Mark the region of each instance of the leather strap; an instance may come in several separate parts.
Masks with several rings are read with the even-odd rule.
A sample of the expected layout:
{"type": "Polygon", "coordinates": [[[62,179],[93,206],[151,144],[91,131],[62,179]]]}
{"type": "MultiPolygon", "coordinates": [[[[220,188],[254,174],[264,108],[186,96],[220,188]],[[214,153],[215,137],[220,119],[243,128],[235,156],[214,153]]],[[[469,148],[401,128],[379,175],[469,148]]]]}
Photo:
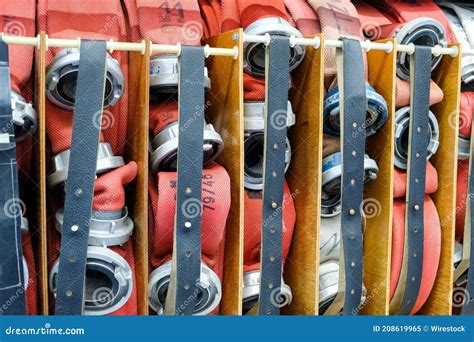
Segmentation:
{"type": "Polygon", "coordinates": [[[429,95],[431,72],[431,65],[425,61],[431,60],[431,48],[424,46],[415,46],[415,52],[411,55],[410,66],[411,104],[409,134],[407,177],[407,191],[405,221],[404,262],[395,295],[394,309],[398,308],[398,313],[404,315],[410,314],[417,300],[420,289],[423,266],[424,240],[424,200],[425,192],[427,148],[430,140],[428,127],[429,115],[429,95]]]}
{"type": "Polygon", "coordinates": [[[182,46],[179,58],[179,137],[177,171],[176,219],[175,223],[173,257],[170,283],[166,303],[166,314],[187,315],[193,314],[197,298],[196,291],[200,277],[202,194],[202,174],[203,156],[202,152],[204,121],[204,48],[195,46],[182,46]]]}
{"type": "Polygon", "coordinates": [[[279,301],[282,284],[282,244],[283,224],[282,203],[283,199],[285,164],[285,158],[287,127],[286,122],[288,103],[289,61],[290,49],[289,37],[277,36],[271,36],[270,44],[266,51],[266,83],[265,124],[264,164],[263,177],[264,181],[262,218],[261,275],[258,315],[279,315],[279,301]],[[286,120],[281,120],[282,116],[286,120]]]}
{"type": "Polygon", "coordinates": [[[80,50],[81,59],[79,65],[73,126],[71,150],[64,208],[64,224],[62,232],[55,314],[60,315],[82,315],[84,306],[84,289],[87,249],[96,167],[100,127],[94,122],[101,122],[105,85],[106,41],[82,40],[80,50]]]}
{"type": "Polygon", "coordinates": [[[2,127],[0,137],[0,228],[0,315],[26,315],[25,285],[21,232],[21,223],[22,213],[18,182],[18,174],[16,158],[16,150],[15,137],[12,122],[10,70],[7,44],[0,39],[0,81],[1,85],[0,90],[0,127],[2,127]]]}
{"type": "Polygon", "coordinates": [[[359,311],[358,309],[361,302],[363,283],[363,240],[361,204],[363,199],[364,170],[365,130],[359,127],[364,127],[367,105],[364,71],[364,62],[360,42],[355,39],[343,38],[343,48],[337,50],[337,59],[342,61],[342,70],[338,74],[339,87],[342,91],[341,119],[342,169],[341,225],[342,236],[343,258],[340,264],[343,271],[345,280],[344,289],[345,293],[343,311],[343,315],[353,315],[359,311]]]}

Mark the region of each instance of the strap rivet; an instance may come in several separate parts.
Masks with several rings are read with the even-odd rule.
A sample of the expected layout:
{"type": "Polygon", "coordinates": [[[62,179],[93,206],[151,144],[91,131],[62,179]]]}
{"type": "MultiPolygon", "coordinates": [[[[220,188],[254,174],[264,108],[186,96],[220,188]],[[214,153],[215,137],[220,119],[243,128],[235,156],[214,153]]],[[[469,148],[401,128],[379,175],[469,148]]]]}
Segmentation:
{"type": "Polygon", "coordinates": [[[76,260],[76,256],[72,255],[71,254],[68,258],[69,261],[71,262],[75,262],[76,260]]]}
{"type": "Polygon", "coordinates": [[[277,177],[277,173],[274,171],[273,170],[272,175],[273,177],[277,177]]]}
{"type": "Polygon", "coordinates": [[[77,188],[75,191],[75,195],[78,196],[79,196],[83,193],[83,189],[81,188],[77,188]]]}
{"type": "Polygon", "coordinates": [[[355,291],[353,288],[351,291],[351,295],[355,295],[355,291]]]}
{"type": "Polygon", "coordinates": [[[417,204],[415,204],[413,208],[414,208],[415,211],[418,211],[420,208],[421,207],[417,204]]]}
{"type": "Polygon", "coordinates": [[[188,222],[184,222],[186,223],[184,224],[186,228],[191,228],[191,222],[187,221],[188,222]]]}
{"type": "Polygon", "coordinates": [[[418,233],[418,228],[414,228],[413,231],[414,233],[418,233]]]}
{"type": "Polygon", "coordinates": [[[274,256],[270,256],[269,260],[270,258],[270,262],[271,260],[272,262],[276,259],[275,258],[274,256]]]}
{"type": "Polygon", "coordinates": [[[415,251],[413,254],[413,257],[417,257],[417,253],[415,251]]]}
{"type": "Polygon", "coordinates": [[[419,178],[415,178],[415,182],[418,183],[419,182],[419,178]]]}
{"type": "Polygon", "coordinates": [[[418,158],[420,157],[420,153],[417,152],[416,155],[417,159],[418,158]]]}
{"type": "Polygon", "coordinates": [[[271,314],[271,310],[269,309],[267,309],[266,312],[267,315],[270,315],[271,314]]]}
{"type": "Polygon", "coordinates": [[[73,293],[72,290],[67,290],[66,292],[66,296],[69,297],[71,297],[73,293]]]}
{"type": "Polygon", "coordinates": [[[355,185],[355,179],[351,179],[350,181],[351,185],[355,185]]]}
{"type": "Polygon", "coordinates": [[[358,127],[357,126],[357,122],[354,122],[353,125],[354,128],[358,127]]]}
{"type": "Polygon", "coordinates": [[[189,187],[186,188],[186,193],[188,193],[188,194],[192,192],[191,188],[189,187]]]}
{"type": "Polygon", "coordinates": [[[187,258],[188,256],[188,259],[191,255],[191,251],[186,251],[185,254],[187,258]]]}
{"type": "Polygon", "coordinates": [[[349,214],[352,216],[354,216],[356,212],[355,209],[351,208],[349,210],[349,214]]]}
{"type": "Polygon", "coordinates": [[[187,283],[185,284],[184,285],[184,289],[188,290],[190,287],[191,286],[187,283]]]}
{"type": "Polygon", "coordinates": [[[276,231],[276,228],[275,227],[271,227],[270,230],[270,231],[273,235],[276,231]]]}
{"type": "Polygon", "coordinates": [[[79,230],[79,226],[77,225],[72,225],[71,228],[72,233],[73,232],[77,232],[79,230]]]}
{"type": "Polygon", "coordinates": [[[421,128],[419,125],[417,128],[417,132],[420,133],[421,133],[421,128]]]}
{"type": "Polygon", "coordinates": [[[278,143],[274,143],[273,145],[273,149],[276,150],[277,150],[279,146],[278,143]]]}
{"type": "Polygon", "coordinates": [[[414,277],[416,276],[412,276],[411,281],[414,282],[416,278],[414,277]]]}
{"type": "Polygon", "coordinates": [[[356,152],[354,149],[352,152],[353,157],[354,156],[356,156],[356,152]]]}
{"type": "Polygon", "coordinates": [[[273,288],[273,283],[269,283],[268,286],[270,289],[273,288]]]}
{"type": "Polygon", "coordinates": [[[355,263],[353,260],[351,263],[351,267],[355,267],[355,263]]]}
{"type": "Polygon", "coordinates": [[[276,209],[278,206],[276,202],[274,201],[272,201],[271,206],[273,209],[276,209]]]}

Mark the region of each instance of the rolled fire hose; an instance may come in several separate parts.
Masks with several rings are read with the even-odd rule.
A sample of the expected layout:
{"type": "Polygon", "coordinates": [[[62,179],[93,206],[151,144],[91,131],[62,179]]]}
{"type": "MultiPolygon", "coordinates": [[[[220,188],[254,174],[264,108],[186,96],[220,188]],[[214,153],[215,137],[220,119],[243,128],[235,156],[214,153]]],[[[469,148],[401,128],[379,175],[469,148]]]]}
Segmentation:
{"type": "MultiPolygon", "coordinates": [[[[125,206],[125,197],[124,186],[135,178],[137,170],[137,163],[131,162],[125,165],[123,158],[115,155],[122,153],[125,145],[128,104],[126,88],[127,83],[128,57],[126,53],[117,51],[106,55],[105,62],[106,71],[104,105],[109,107],[95,122],[102,130],[98,153],[97,173],[98,177],[95,187],[91,225],[91,242],[101,247],[89,247],[86,262],[86,284],[83,313],[87,315],[137,314],[136,292],[134,288],[134,261],[132,244],[129,238],[133,226],[125,206]],[[119,244],[123,246],[105,248],[119,244]]],[[[47,134],[51,144],[53,155],[53,172],[48,178],[51,187],[63,183],[67,180],[71,141],[73,113],[69,109],[75,104],[79,54],[77,50],[65,49],[49,49],[47,55],[47,96],[47,134]]],[[[120,1],[111,1],[101,6],[85,6],[74,1],[42,1],[38,2],[38,26],[52,38],[80,38],[126,40],[126,31],[120,1]],[[110,27],[107,31],[98,35],[96,25],[110,27]],[[110,23],[106,22],[112,17],[118,18],[110,23]],[[71,22],[75,23],[71,29],[71,22]]],[[[50,290],[56,293],[58,283],[59,259],[54,255],[55,266],[50,270],[50,290]]],[[[62,230],[62,213],[57,197],[50,202],[56,209],[56,229],[62,230]]],[[[52,249],[59,252],[59,236],[54,239],[52,249]]],[[[53,235],[58,234],[54,231],[49,232],[53,235]]]]}
{"type": "MultiPolygon", "coordinates": [[[[442,46],[446,45],[447,40],[446,36],[453,37],[449,28],[446,20],[441,10],[430,1],[423,2],[423,12],[426,17],[419,17],[419,11],[414,9],[422,6],[416,1],[409,3],[406,1],[390,2],[386,1],[374,2],[368,2],[360,1],[355,4],[362,24],[362,29],[366,38],[373,40],[384,39],[394,37],[401,44],[407,44],[411,43],[432,46],[438,44],[442,46]]],[[[408,106],[410,102],[410,90],[408,81],[409,63],[408,55],[404,54],[399,54],[397,65],[396,94],[395,104],[397,108],[408,106]]],[[[430,105],[440,102],[444,96],[441,90],[432,80],[430,83],[430,105]]],[[[440,60],[441,56],[432,58],[432,70],[436,67],[440,60]]]]}
{"type": "MultiPolygon", "coordinates": [[[[201,235],[202,243],[201,276],[198,291],[198,297],[194,311],[194,315],[204,315],[218,312],[218,308],[222,294],[222,289],[225,227],[230,206],[230,179],[224,168],[216,163],[211,163],[203,170],[202,183],[202,224],[201,235]]],[[[176,194],[176,172],[158,172],[158,186],[151,181],[149,190],[153,211],[153,218],[154,226],[151,237],[150,256],[150,262],[153,268],[149,278],[148,293],[151,308],[158,314],[164,314],[167,293],[169,286],[171,267],[171,259],[173,248],[174,215],[176,208],[175,198],[176,194]]],[[[190,203],[187,207],[187,215],[194,215],[201,210],[198,203],[190,203]]]]}

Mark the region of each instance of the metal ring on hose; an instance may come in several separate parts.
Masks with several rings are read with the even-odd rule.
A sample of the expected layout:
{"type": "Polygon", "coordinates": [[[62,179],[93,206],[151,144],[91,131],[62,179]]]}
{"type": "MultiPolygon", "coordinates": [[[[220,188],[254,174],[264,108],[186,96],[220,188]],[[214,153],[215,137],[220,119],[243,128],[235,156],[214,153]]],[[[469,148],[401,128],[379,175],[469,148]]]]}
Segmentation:
{"type": "MultiPolygon", "coordinates": [[[[321,212],[322,210],[321,216],[326,217],[330,217],[336,215],[340,212],[340,199],[341,187],[342,167],[341,163],[343,158],[340,151],[335,153],[331,154],[323,159],[322,174],[322,193],[321,206],[322,204],[321,212]]],[[[364,155],[364,181],[365,183],[376,178],[378,173],[377,163],[366,154],[364,155]]]]}
{"type": "MultiPolygon", "coordinates": [[[[80,56],[79,50],[74,48],[68,48],[60,51],[49,65],[46,72],[46,94],[50,101],[60,107],[69,110],[73,110],[76,96],[77,79],[80,56]]],[[[125,88],[125,78],[118,62],[107,53],[106,64],[106,80],[104,98],[104,108],[114,105],[119,100],[123,93],[125,88]]]]}
{"type": "MultiPolygon", "coordinates": [[[[201,270],[199,284],[196,290],[196,305],[193,315],[207,315],[217,308],[220,302],[222,295],[221,283],[219,278],[216,273],[201,261],[201,270]]],[[[148,289],[149,305],[158,315],[163,315],[168,291],[172,265],[170,260],[153,271],[149,277],[148,289]]]]}
{"type": "MultiPolygon", "coordinates": [[[[174,55],[159,55],[152,58],[150,62],[150,97],[160,93],[171,94],[177,93],[179,81],[178,67],[179,63],[178,58],[174,55]]],[[[208,69],[204,67],[205,83],[204,85],[207,90],[211,89],[211,81],[208,75],[208,69]]]]}
{"type": "MultiPolygon", "coordinates": [[[[103,247],[89,246],[87,252],[86,276],[85,285],[85,292],[84,315],[106,315],[114,312],[121,308],[127,302],[131,295],[133,290],[133,276],[131,267],[125,259],[117,253],[110,249],[103,247]]],[[[57,283],[57,275],[59,267],[59,258],[53,266],[50,272],[49,279],[49,286],[51,291],[56,295],[57,283]]]]}
{"type": "MultiPolygon", "coordinates": [[[[253,307],[258,304],[259,293],[260,289],[260,270],[245,272],[243,276],[243,310],[244,315],[248,311],[253,307]]],[[[291,303],[292,299],[292,292],[290,286],[286,284],[282,278],[280,291],[275,298],[271,299],[275,301],[274,305],[281,307],[283,307],[291,303]]]]}
{"type": "Polygon", "coordinates": [[[34,135],[37,129],[37,120],[36,113],[31,104],[26,101],[21,95],[11,90],[11,99],[12,117],[12,121],[14,126],[15,140],[17,143],[21,141],[34,135]]]}
{"type": "MultiPolygon", "coordinates": [[[[152,143],[153,152],[151,154],[150,161],[152,172],[163,171],[176,171],[177,162],[179,127],[178,122],[173,122],[164,128],[153,138],[152,143]]],[[[204,142],[203,149],[203,163],[207,164],[215,160],[223,150],[224,146],[223,140],[218,132],[216,132],[212,124],[205,124],[204,128],[203,137],[204,142]]]]}
{"type": "MultiPolygon", "coordinates": [[[[376,133],[383,125],[387,120],[388,116],[387,105],[385,99],[381,95],[377,93],[373,87],[366,83],[367,111],[365,123],[361,129],[365,129],[366,133],[366,136],[370,136],[376,133]]],[[[328,134],[336,136],[340,135],[340,103],[338,86],[335,86],[328,92],[324,101],[323,122],[324,132],[328,134]]]]}
{"type": "MultiPolygon", "coordinates": [[[[110,143],[103,142],[99,144],[97,159],[97,166],[96,173],[99,174],[125,165],[124,160],[122,156],[114,156],[110,143]]],[[[59,153],[53,157],[53,173],[47,176],[48,186],[51,188],[64,182],[67,180],[70,154],[70,149],[68,149],[59,153]]]]}
{"type": "MultiPolygon", "coordinates": [[[[88,244],[94,246],[101,246],[103,247],[120,245],[128,241],[133,232],[134,226],[133,222],[128,215],[128,208],[125,206],[122,210],[114,211],[92,211],[92,214],[89,227],[89,235],[88,244]]],[[[62,231],[64,219],[64,209],[62,208],[55,213],[55,227],[60,232],[62,231]]]]}
{"type": "MultiPolygon", "coordinates": [[[[408,153],[409,131],[410,107],[406,106],[396,111],[395,116],[395,157],[394,162],[397,167],[405,170],[407,167],[408,153]]],[[[429,115],[429,126],[428,133],[430,137],[430,141],[427,148],[428,152],[427,157],[428,161],[434,153],[435,154],[439,145],[439,127],[438,122],[434,114],[430,110],[429,115]]]]}
{"type": "MultiPolygon", "coordinates": [[[[405,23],[401,28],[397,30],[394,36],[399,44],[407,45],[411,43],[416,45],[431,46],[439,45],[443,47],[447,47],[447,42],[445,29],[442,24],[432,18],[424,17],[420,17],[405,23]]],[[[409,80],[410,78],[410,56],[405,52],[400,52],[398,56],[396,75],[402,79],[409,80]]],[[[431,66],[431,70],[434,70],[441,60],[442,55],[436,56],[432,54],[431,66]]]]}
{"type": "MultiPolygon", "coordinates": [[[[302,34],[288,22],[281,18],[273,17],[271,18],[265,18],[257,20],[251,24],[245,29],[244,34],[251,35],[262,35],[266,34],[287,36],[289,37],[294,36],[297,38],[303,38],[302,34]]],[[[263,77],[265,76],[265,45],[262,43],[256,43],[244,42],[243,48],[244,50],[244,71],[254,76],[263,77]]],[[[305,47],[300,45],[296,45],[291,48],[290,55],[289,66],[290,72],[298,66],[302,61],[305,54],[305,47]]]]}

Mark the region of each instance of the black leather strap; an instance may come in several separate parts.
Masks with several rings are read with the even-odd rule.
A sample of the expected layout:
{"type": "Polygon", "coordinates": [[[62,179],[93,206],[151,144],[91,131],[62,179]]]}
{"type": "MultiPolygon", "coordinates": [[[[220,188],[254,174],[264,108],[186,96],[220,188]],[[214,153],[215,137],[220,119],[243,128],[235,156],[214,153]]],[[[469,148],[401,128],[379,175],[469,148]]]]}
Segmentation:
{"type": "Polygon", "coordinates": [[[105,84],[106,43],[103,41],[81,40],[80,61],[78,75],[71,148],[65,198],[64,213],[64,221],[62,233],[57,286],[55,314],[60,315],[79,315],[83,314],[84,298],[84,292],[87,249],[96,169],[100,127],[96,124],[101,122],[105,84]]]}
{"type": "Polygon", "coordinates": [[[429,101],[431,70],[431,64],[426,61],[431,61],[431,48],[424,46],[415,46],[415,51],[411,58],[410,67],[411,105],[409,135],[409,140],[407,172],[407,195],[405,236],[407,240],[407,268],[405,289],[401,305],[398,314],[408,315],[412,310],[416,302],[420,288],[423,265],[424,225],[424,205],[427,150],[430,139],[429,124],[429,101]]]}
{"type": "Polygon", "coordinates": [[[286,147],[288,95],[290,47],[289,37],[277,36],[272,36],[266,54],[266,97],[264,159],[264,168],[263,177],[264,181],[263,194],[263,205],[261,247],[261,276],[259,296],[259,306],[258,311],[259,315],[278,315],[282,280],[282,233],[283,225],[282,206],[284,186],[285,156],[286,147]]]}
{"type": "Polygon", "coordinates": [[[192,315],[195,308],[197,296],[197,286],[200,278],[201,238],[202,190],[203,142],[204,118],[204,48],[195,46],[182,46],[179,61],[179,133],[177,172],[176,219],[174,237],[173,263],[165,313],[179,315],[192,315]]]}
{"type": "Polygon", "coordinates": [[[10,73],[7,44],[0,39],[0,157],[0,315],[26,315],[25,291],[21,234],[20,230],[22,213],[18,182],[18,174],[16,158],[16,149],[14,131],[12,121],[10,73]]]}
{"type": "Polygon", "coordinates": [[[343,315],[353,315],[357,313],[361,302],[363,283],[363,243],[362,220],[360,208],[363,198],[364,174],[365,130],[359,128],[364,127],[367,107],[364,68],[361,46],[358,40],[343,38],[343,75],[339,75],[339,84],[342,79],[343,99],[343,110],[341,111],[342,169],[341,226],[344,256],[345,292],[343,311],[343,315]]]}

